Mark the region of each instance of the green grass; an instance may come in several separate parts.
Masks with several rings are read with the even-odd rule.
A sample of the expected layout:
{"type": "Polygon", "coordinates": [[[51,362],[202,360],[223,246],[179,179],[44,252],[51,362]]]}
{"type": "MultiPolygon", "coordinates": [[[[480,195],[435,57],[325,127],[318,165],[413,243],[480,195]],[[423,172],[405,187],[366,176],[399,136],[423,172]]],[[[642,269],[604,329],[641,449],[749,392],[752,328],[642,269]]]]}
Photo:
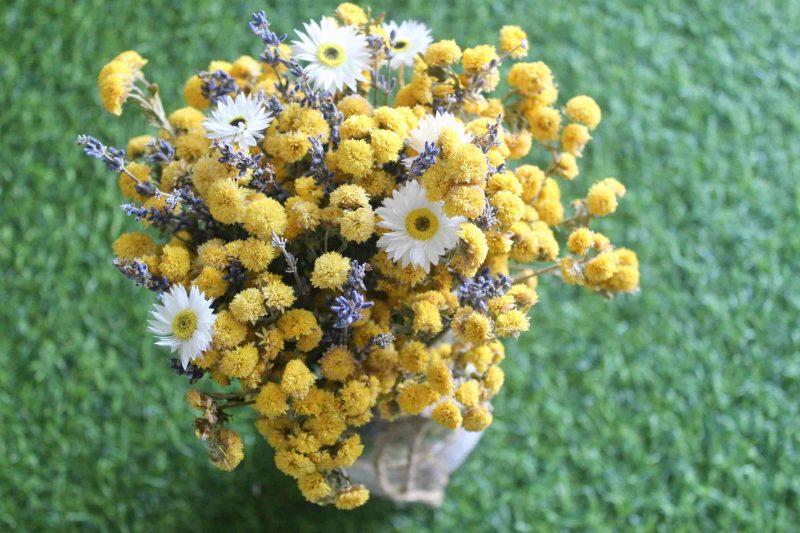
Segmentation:
{"type": "MultiPolygon", "coordinates": [[[[380,500],[348,515],[306,504],[289,481],[274,470],[267,447],[244,420],[239,420],[249,455],[238,471],[227,475],[210,466],[192,432],[192,415],[183,398],[186,383],[172,374],[144,328],[151,296],[128,283],[110,267],[112,238],[134,224],[120,213],[116,180],[80,154],[72,140],[85,131],[117,145],[145,128],[136,112],[117,120],[100,111],[94,81],[99,67],[122,49],[134,48],[150,59],[148,73],[159,81],[168,106],[179,106],[183,79],[212,60],[257,52],[257,42],[245,28],[250,11],[265,7],[278,28],[286,30],[333,7],[330,1],[250,2],[106,2],[5,2],[0,9],[0,264],[2,268],[0,326],[0,524],[5,529],[205,529],[449,530],[630,529],[781,530],[800,521],[800,328],[800,235],[798,231],[800,128],[800,4],[794,1],[575,1],[554,9],[549,2],[468,0],[451,9],[430,1],[391,1],[394,16],[427,19],[437,36],[454,35],[468,45],[492,38],[501,24],[522,22],[532,38],[532,56],[551,64],[564,95],[594,94],[604,109],[604,120],[586,157],[583,179],[617,175],[630,189],[616,217],[600,225],[615,240],[639,251],[643,277],[641,295],[608,302],[581,291],[547,286],[534,313],[533,332],[509,344],[508,383],[496,403],[495,421],[477,451],[453,479],[446,504],[436,512],[419,506],[399,510],[380,500]]],[[[372,2],[384,10],[391,2],[372,2]]]]}

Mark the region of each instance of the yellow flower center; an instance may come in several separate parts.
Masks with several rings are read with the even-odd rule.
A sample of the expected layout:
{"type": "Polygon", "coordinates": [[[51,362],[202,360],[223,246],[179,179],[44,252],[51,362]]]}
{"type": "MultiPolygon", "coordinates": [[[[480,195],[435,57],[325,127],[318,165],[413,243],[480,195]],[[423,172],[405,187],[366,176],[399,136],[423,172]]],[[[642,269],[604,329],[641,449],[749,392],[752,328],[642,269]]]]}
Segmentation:
{"type": "Polygon", "coordinates": [[[406,231],[411,237],[417,240],[426,241],[432,239],[437,233],[439,226],[439,221],[432,211],[426,208],[419,208],[409,212],[406,218],[406,231]]]}
{"type": "Polygon", "coordinates": [[[245,118],[241,116],[238,116],[229,121],[230,126],[231,125],[237,127],[242,124],[246,124],[246,122],[247,122],[245,118]]]}
{"type": "Polygon", "coordinates": [[[172,322],[172,331],[174,336],[183,341],[188,340],[195,332],[197,325],[197,316],[193,310],[185,309],[176,314],[172,322]]]}
{"type": "Polygon", "coordinates": [[[392,48],[396,51],[401,51],[408,47],[409,43],[407,41],[401,40],[400,41],[396,41],[394,47],[392,48]]]}
{"type": "Polygon", "coordinates": [[[342,46],[332,43],[326,43],[319,46],[317,54],[319,61],[326,66],[331,67],[336,67],[342,65],[346,59],[346,55],[342,46]]]}

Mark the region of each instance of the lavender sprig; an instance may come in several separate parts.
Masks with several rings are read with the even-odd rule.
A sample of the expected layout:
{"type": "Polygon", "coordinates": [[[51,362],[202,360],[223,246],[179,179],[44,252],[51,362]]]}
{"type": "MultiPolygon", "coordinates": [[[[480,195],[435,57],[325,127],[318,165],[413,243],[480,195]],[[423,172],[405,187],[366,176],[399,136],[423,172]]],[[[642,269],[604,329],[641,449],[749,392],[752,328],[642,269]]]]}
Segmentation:
{"type": "Polygon", "coordinates": [[[490,230],[497,226],[499,222],[497,218],[497,209],[490,204],[488,200],[486,200],[484,209],[482,213],[476,221],[477,225],[483,229],[487,229],[490,230]]]}
{"type": "Polygon", "coordinates": [[[329,142],[333,149],[337,149],[340,139],[340,126],[344,119],[343,115],[335,104],[332,97],[325,99],[320,105],[320,109],[331,130],[329,142]]]}
{"type": "Polygon", "coordinates": [[[169,281],[165,277],[152,274],[145,263],[138,259],[128,260],[123,260],[118,258],[113,261],[114,266],[124,275],[133,281],[138,285],[158,293],[166,291],[170,285],[169,281]]]}
{"type": "Polygon", "coordinates": [[[486,133],[475,138],[474,143],[481,148],[484,153],[488,153],[490,149],[500,144],[499,135],[502,117],[498,116],[495,123],[488,125],[486,133]]]}
{"type": "Polygon", "coordinates": [[[467,278],[457,290],[456,294],[461,305],[467,305],[485,312],[488,308],[488,300],[492,298],[504,295],[511,287],[512,283],[512,278],[503,274],[493,277],[487,268],[483,268],[474,278],[467,278]]]}
{"type": "Polygon", "coordinates": [[[162,139],[158,139],[150,143],[151,153],[146,156],[146,161],[151,164],[168,164],[174,159],[175,155],[174,147],[166,140],[162,139]]]}
{"type": "Polygon", "coordinates": [[[322,186],[329,191],[332,189],[332,180],[335,174],[329,170],[326,164],[324,149],[319,135],[314,137],[308,137],[311,147],[309,151],[311,158],[311,162],[308,174],[314,178],[316,184],[322,186]]]}
{"type": "Polygon", "coordinates": [[[375,302],[367,301],[363,293],[367,290],[364,282],[366,274],[371,268],[368,263],[360,263],[357,261],[353,261],[347,280],[345,284],[343,294],[335,298],[331,306],[331,310],[336,317],[333,327],[342,331],[342,336],[346,335],[346,331],[351,325],[362,317],[362,311],[373,306],[375,302]]]}
{"type": "Polygon", "coordinates": [[[285,34],[281,36],[271,30],[269,22],[264,11],[264,10],[252,13],[249,25],[252,31],[261,39],[265,46],[278,47],[287,37],[285,34]]]}
{"type": "Polygon", "coordinates": [[[236,151],[231,145],[224,143],[218,143],[217,146],[221,154],[219,162],[224,163],[236,168],[239,172],[240,176],[245,174],[249,170],[253,170],[255,177],[259,177],[255,174],[262,172],[261,165],[263,154],[259,154],[253,155],[247,152],[241,151],[236,151]]]}
{"type": "Polygon", "coordinates": [[[420,176],[435,163],[437,158],[441,151],[441,149],[436,146],[435,142],[429,141],[431,142],[426,142],[423,151],[414,158],[407,171],[407,176],[411,178],[420,176]]]}
{"type": "Polygon", "coordinates": [[[213,72],[201,72],[197,75],[202,79],[201,90],[204,97],[210,101],[212,105],[215,105],[227,95],[236,94],[239,88],[234,78],[222,70],[217,70],[213,72]]]}
{"type": "Polygon", "coordinates": [[[86,155],[99,160],[103,162],[110,171],[117,172],[122,172],[125,168],[125,151],[114,147],[107,146],[94,137],[87,135],[79,135],[76,140],[77,145],[83,146],[83,150],[86,155]]]}
{"type": "Polygon", "coordinates": [[[176,232],[186,228],[189,222],[183,218],[176,215],[171,209],[154,207],[150,208],[141,207],[134,204],[124,204],[120,207],[126,215],[134,217],[136,221],[140,221],[144,220],[151,223],[157,230],[165,232],[176,232]]]}

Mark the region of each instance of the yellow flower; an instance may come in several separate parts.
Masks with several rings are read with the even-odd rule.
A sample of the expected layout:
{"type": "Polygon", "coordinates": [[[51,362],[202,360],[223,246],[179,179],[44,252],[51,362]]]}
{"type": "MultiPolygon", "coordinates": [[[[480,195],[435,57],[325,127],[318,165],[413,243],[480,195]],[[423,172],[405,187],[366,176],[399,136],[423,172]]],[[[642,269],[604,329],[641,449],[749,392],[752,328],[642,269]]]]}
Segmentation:
{"type": "Polygon", "coordinates": [[[453,380],[451,370],[444,361],[439,360],[430,364],[426,372],[426,377],[428,386],[437,393],[441,395],[448,395],[452,393],[453,389],[453,380]]]}
{"type": "Polygon", "coordinates": [[[331,206],[343,209],[355,209],[369,207],[369,196],[363,188],[357,185],[350,184],[346,184],[340,186],[331,193],[329,200],[331,206]]]}
{"type": "Polygon", "coordinates": [[[480,399],[480,386],[478,382],[474,380],[468,380],[459,386],[455,393],[455,398],[458,402],[467,407],[476,406],[480,399]]]}
{"type": "Polygon", "coordinates": [[[322,337],[322,332],[317,322],[315,315],[309,311],[304,309],[294,309],[286,312],[279,318],[277,324],[279,329],[284,336],[286,340],[295,340],[297,348],[302,351],[309,351],[314,349],[319,343],[322,337]]]}
{"type": "Polygon", "coordinates": [[[464,216],[470,219],[476,219],[483,213],[486,201],[484,191],[478,186],[463,186],[459,185],[451,188],[445,197],[443,210],[446,215],[451,217],[456,216],[464,216]]]}
{"type": "Polygon", "coordinates": [[[212,266],[204,266],[193,282],[207,297],[216,298],[223,296],[226,292],[228,288],[228,283],[225,278],[225,273],[219,269],[212,266]]]}
{"type": "Polygon", "coordinates": [[[531,110],[526,116],[530,126],[530,130],[533,136],[537,141],[544,142],[557,140],[561,124],[561,115],[559,111],[550,107],[539,107],[531,110]]]}
{"type": "Polygon", "coordinates": [[[178,136],[175,142],[175,152],[179,159],[193,161],[199,158],[207,152],[210,145],[210,141],[202,131],[193,131],[186,134],[178,136]]]}
{"type": "Polygon", "coordinates": [[[361,442],[361,438],[357,433],[345,439],[340,445],[334,461],[334,466],[337,468],[346,468],[350,466],[360,457],[363,452],[364,447],[361,442]]]}
{"type": "Polygon", "coordinates": [[[203,95],[202,89],[203,81],[199,76],[195,75],[187,80],[184,86],[184,91],[183,93],[186,103],[195,108],[201,110],[206,109],[210,104],[209,100],[203,95]]]}
{"type": "Polygon", "coordinates": [[[362,243],[368,240],[372,235],[376,225],[374,213],[370,207],[365,207],[350,211],[345,211],[339,221],[341,234],[344,239],[357,243],[362,243]]]}
{"type": "Polygon", "coordinates": [[[272,234],[283,235],[286,229],[288,222],[283,206],[277,201],[262,195],[250,202],[244,210],[242,219],[245,229],[252,234],[261,239],[267,241],[271,240],[272,234]]]}
{"type": "Polygon", "coordinates": [[[372,398],[369,388],[363,383],[359,381],[353,380],[348,382],[339,390],[338,395],[344,413],[348,416],[356,416],[361,414],[370,409],[372,402],[372,398]]]}
{"type": "Polygon", "coordinates": [[[425,62],[430,66],[439,67],[444,67],[456,63],[461,57],[462,53],[460,48],[454,40],[441,40],[429,46],[424,55],[425,62]]]}
{"type": "Polygon", "coordinates": [[[371,117],[367,115],[356,114],[350,116],[343,121],[340,127],[340,135],[342,139],[363,139],[368,137],[371,131],[377,127],[376,121],[371,117]]]}
{"type": "Polygon", "coordinates": [[[530,325],[527,317],[521,312],[517,310],[511,310],[500,314],[496,317],[495,328],[497,335],[501,337],[516,336],[520,333],[528,330],[530,325]]]}
{"type": "Polygon", "coordinates": [[[583,95],[574,97],[567,102],[566,107],[566,113],[570,120],[584,124],[590,129],[595,129],[601,120],[601,109],[594,100],[588,96],[583,95]]]}
{"type": "Polygon", "coordinates": [[[479,227],[471,223],[464,223],[460,226],[459,235],[459,244],[451,261],[451,267],[462,275],[469,277],[474,276],[487,257],[489,248],[485,234],[479,227]]]}
{"type": "Polygon", "coordinates": [[[432,419],[444,427],[453,430],[461,426],[462,420],[461,412],[458,406],[453,402],[448,400],[436,406],[433,410],[431,414],[432,419]]]}
{"type": "Polygon", "coordinates": [[[229,73],[233,78],[248,79],[258,77],[262,71],[261,63],[252,57],[247,55],[243,55],[233,62],[229,73]]]}
{"type": "Polygon", "coordinates": [[[490,199],[490,203],[496,210],[496,215],[501,224],[505,227],[510,226],[521,219],[524,209],[524,205],[520,197],[508,191],[503,190],[496,193],[490,199]]]}
{"type": "Polygon", "coordinates": [[[258,351],[253,343],[249,343],[225,352],[219,364],[219,370],[225,375],[229,377],[244,378],[252,373],[258,361],[258,351]]]}
{"type": "Polygon", "coordinates": [[[537,62],[533,63],[517,63],[513,65],[508,74],[508,81],[510,85],[525,95],[534,96],[547,89],[553,86],[553,80],[552,73],[548,66],[542,62],[537,62]]]}
{"type": "Polygon", "coordinates": [[[298,480],[298,486],[301,492],[306,499],[312,502],[319,502],[327,498],[332,493],[332,489],[326,481],[324,476],[316,472],[301,476],[298,480]]]}
{"type": "Polygon", "coordinates": [[[365,504],[369,498],[369,491],[361,485],[359,485],[343,490],[337,497],[335,504],[336,508],[342,510],[352,510],[365,504]]]}
{"type": "Polygon", "coordinates": [[[226,471],[230,471],[237,467],[244,457],[242,441],[236,432],[222,428],[219,433],[219,437],[215,447],[210,456],[213,463],[222,470],[226,471]]]}
{"type": "Polygon", "coordinates": [[[398,134],[391,130],[379,129],[375,129],[370,134],[370,142],[374,155],[375,161],[379,166],[390,162],[394,162],[398,160],[399,154],[404,145],[404,139],[398,134]]]}
{"type": "Polygon", "coordinates": [[[245,207],[245,195],[244,190],[240,188],[234,180],[230,179],[225,179],[216,182],[209,188],[207,202],[211,215],[217,220],[225,224],[232,224],[240,221],[245,207]]]}
{"type": "Polygon", "coordinates": [[[604,252],[593,258],[586,264],[585,271],[587,280],[592,284],[598,284],[608,280],[614,275],[619,266],[619,256],[612,252],[604,252]]]}
{"type": "Polygon", "coordinates": [[[166,277],[171,282],[176,282],[181,281],[188,272],[191,266],[191,257],[189,251],[182,246],[174,245],[165,245],[162,249],[162,253],[158,269],[160,274],[166,277]]]}
{"type": "Polygon", "coordinates": [[[503,370],[498,366],[495,365],[488,368],[483,378],[482,384],[489,392],[490,396],[496,395],[502,387],[505,377],[503,370]]]}
{"type": "Polygon", "coordinates": [[[570,252],[583,257],[593,245],[594,241],[594,235],[592,231],[585,227],[581,227],[573,231],[569,236],[567,245],[570,252]]]}
{"type": "Polygon", "coordinates": [[[412,310],[414,314],[412,328],[415,333],[430,334],[435,334],[442,330],[443,325],[439,311],[436,305],[426,301],[418,301],[412,305],[412,310]]]}
{"type": "Polygon", "coordinates": [[[463,427],[468,431],[482,431],[492,423],[493,418],[491,412],[486,408],[482,406],[477,406],[467,410],[464,414],[463,421],[463,427]]]}
{"type": "Polygon", "coordinates": [[[561,138],[562,148],[567,152],[577,157],[580,157],[585,146],[591,138],[588,128],[580,124],[569,124],[563,130],[561,138]]]}
{"type": "Polygon", "coordinates": [[[247,326],[237,321],[229,311],[226,310],[219,313],[215,322],[213,330],[213,343],[215,347],[222,349],[231,348],[243,342],[248,332],[247,326]]]}
{"type": "Polygon", "coordinates": [[[139,232],[131,232],[129,233],[124,233],[114,241],[112,247],[115,255],[121,259],[129,259],[140,258],[144,256],[157,254],[158,248],[154,241],[146,234],[139,232]]]}
{"type": "Polygon", "coordinates": [[[282,281],[278,280],[268,282],[261,290],[264,298],[265,304],[267,308],[282,311],[292,306],[296,299],[293,288],[282,281]]]}
{"type": "Polygon", "coordinates": [[[263,415],[271,418],[285,414],[288,410],[287,396],[277,383],[268,382],[260,390],[255,402],[254,407],[256,411],[263,415]]]}
{"type": "Polygon", "coordinates": [[[302,361],[298,359],[293,359],[287,363],[281,378],[280,388],[286,393],[295,398],[302,398],[308,393],[316,378],[314,375],[302,361]]]}
{"type": "Polygon", "coordinates": [[[154,141],[153,137],[149,135],[141,135],[129,139],[126,149],[126,156],[130,159],[134,159],[144,154],[148,151],[148,145],[154,141]]]}
{"type": "Polygon", "coordinates": [[[340,112],[347,118],[351,116],[360,114],[363,115],[368,115],[372,112],[372,107],[367,99],[359,95],[348,95],[340,100],[337,106],[340,112]]]}
{"type": "Polygon", "coordinates": [[[368,17],[362,8],[352,3],[347,2],[339,5],[335,11],[336,16],[345,24],[350,25],[362,25],[368,23],[368,17]]]}
{"type": "Polygon", "coordinates": [[[101,99],[104,108],[109,112],[117,116],[121,115],[122,109],[122,104],[126,101],[130,94],[138,69],[134,69],[131,65],[121,60],[115,59],[103,67],[98,76],[98,86],[101,99]]]}
{"type": "Polygon", "coordinates": [[[249,322],[254,323],[266,313],[264,302],[264,297],[260,290],[256,288],[248,288],[238,293],[231,302],[229,308],[235,319],[243,323],[249,322]]]}
{"type": "Polygon", "coordinates": [[[205,117],[203,113],[194,107],[185,107],[176,110],[169,115],[168,120],[173,127],[177,130],[189,131],[196,130],[203,130],[203,121],[205,117]]]}
{"type": "Polygon", "coordinates": [[[419,414],[426,407],[434,402],[438,398],[438,394],[428,385],[424,383],[408,382],[399,386],[396,401],[401,411],[407,414],[419,414]]]}
{"type": "Polygon", "coordinates": [[[589,190],[587,196],[587,207],[590,214],[597,216],[606,216],[616,211],[618,204],[616,195],[610,185],[600,182],[592,185],[589,190]]]}
{"type": "Polygon", "coordinates": [[[465,70],[478,71],[488,67],[489,63],[498,59],[495,47],[490,45],[480,45],[475,47],[465,49],[461,61],[461,65],[465,70]]]}
{"type": "Polygon", "coordinates": [[[356,368],[356,361],[351,352],[344,346],[336,346],[329,349],[320,360],[320,365],[324,378],[334,381],[344,381],[354,373],[356,368]]]}
{"type": "Polygon", "coordinates": [[[558,174],[568,180],[572,180],[578,175],[579,171],[576,159],[573,154],[567,152],[563,152],[559,154],[556,166],[556,170],[558,174]]]}
{"type": "Polygon", "coordinates": [[[338,168],[344,172],[356,177],[365,177],[372,167],[373,161],[373,151],[371,146],[365,140],[347,139],[342,141],[336,153],[337,157],[338,168]]]}
{"type": "Polygon", "coordinates": [[[500,33],[500,48],[503,52],[510,53],[510,57],[517,59],[527,56],[528,51],[527,34],[518,26],[510,25],[506,25],[501,28],[500,33]]]}
{"type": "Polygon", "coordinates": [[[320,256],[315,260],[314,269],[310,280],[313,286],[322,289],[328,289],[341,290],[343,286],[347,281],[350,269],[350,260],[336,252],[329,252],[320,256]]]}
{"type": "Polygon", "coordinates": [[[421,342],[413,340],[404,344],[400,351],[398,361],[400,369],[409,373],[421,373],[427,366],[429,358],[429,354],[425,345],[421,342]]]}
{"type": "Polygon", "coordinates": [[[487,316],[478,312],[474,312],[467,317],[462,326],[464,337],[470,342],[477,345],[482,343],[490,339],[492,335],[492,320],[487,316]]]}

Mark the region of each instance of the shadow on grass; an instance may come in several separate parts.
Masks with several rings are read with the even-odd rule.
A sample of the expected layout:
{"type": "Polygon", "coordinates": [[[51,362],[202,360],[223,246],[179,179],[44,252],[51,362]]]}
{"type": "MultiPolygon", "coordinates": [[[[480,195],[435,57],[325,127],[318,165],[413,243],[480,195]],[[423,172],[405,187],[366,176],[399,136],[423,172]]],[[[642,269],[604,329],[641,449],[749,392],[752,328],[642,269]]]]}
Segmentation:
{"type": "Polygon", "coordinates": [[[220,531],[227,525],[233,526],[238,531],[270,530],[274,528],[285,528],[291,531],[368,531],[385,529],[389,516],[399,509],[385,499],[372,499],[362,508],[352,511],[340,511],[332,507],[321,507],[308,502],[301,495],[294,480],[278,471],[274,465],[272,450],[262,441],[249,447],[252,451],[239,468],[229,474],[221,472],[210,466],[195,477],[200,486],[195,489],[201,496],[193,505],[194,515],[179,518],[179,528],[196,531],[220,531]]]}

